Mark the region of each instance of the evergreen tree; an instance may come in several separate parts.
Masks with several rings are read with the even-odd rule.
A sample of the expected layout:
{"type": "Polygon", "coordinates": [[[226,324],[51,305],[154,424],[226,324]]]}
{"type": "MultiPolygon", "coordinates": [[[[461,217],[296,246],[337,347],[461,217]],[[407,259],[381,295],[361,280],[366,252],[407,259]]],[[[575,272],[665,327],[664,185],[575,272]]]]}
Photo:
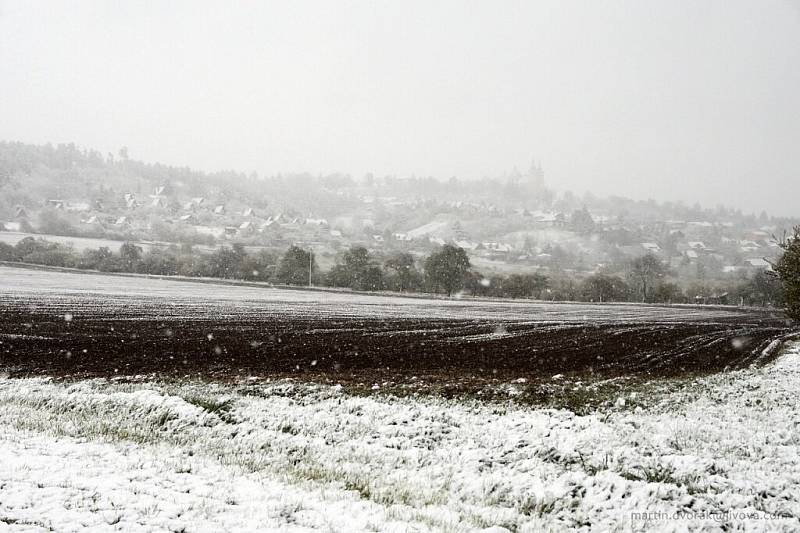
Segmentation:
{"type": "Polygon", "coordinates": [[[784,288],[784,301],[787,315],[796,320],[800,320],[800,226],[794,227],[794,235],[780,244],[785,252],[774,267],[783,284],[784,288]]]}

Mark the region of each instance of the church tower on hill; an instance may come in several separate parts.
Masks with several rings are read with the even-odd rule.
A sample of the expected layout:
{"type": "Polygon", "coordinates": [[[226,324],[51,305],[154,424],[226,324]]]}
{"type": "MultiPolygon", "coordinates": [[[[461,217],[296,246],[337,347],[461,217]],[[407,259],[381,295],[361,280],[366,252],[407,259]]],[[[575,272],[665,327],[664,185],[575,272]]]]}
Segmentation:
{"type": "Polygon", "coordinates": [[[528,185],[535,191],[541,191],[545,189],[544,174],[541,164],[533,160],[529,169],[527,179],[528,185]]]}

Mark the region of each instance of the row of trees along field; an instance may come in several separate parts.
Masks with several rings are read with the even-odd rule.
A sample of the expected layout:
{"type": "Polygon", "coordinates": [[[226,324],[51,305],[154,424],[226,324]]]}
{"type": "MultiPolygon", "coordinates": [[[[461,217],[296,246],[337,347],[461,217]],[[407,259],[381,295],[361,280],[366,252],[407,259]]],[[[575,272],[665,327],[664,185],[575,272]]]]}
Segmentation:
{"type": "MultiPolygon", "coordinates": [[[[622,301],[669,303],[709,303],[707,287],[693,286],[683,288],[671,279],[666,265],[653,255],[645,255],[630,262],[625,274],[597,273],[580,279],[560,274],[548,276],[538,273],[485,276],[473,270],[466,251],[454,245],[444,245],[421,261],[406,253],[396,253],[380,260],[362,246],[355,246],[344,252],[330,270],[323,272],[318,268],[313,253],[294,245],[281,255],[268,251],[249,253],[243,245],[223,246],[210,253],[199,252],[190,245],[173,246],[145,251],[134,243],[126,242],[115,252],[106,247],[77,252],[69,246],[28,237],[13,246],[0,242],[0,260],[101,271],[249,280],[292,285],[319,285],[365,291],[425,292],[451,295],[461,292],[474,296],[603,302],[622,301]]],[[[784,305],[792,317],[800,318],[800,227],[782,243],[784,254],[775,266],[775,272],[759,272],[748,279],[732,280],[729,287],[715,287],[717,295],[711,303],[728,303],[764,306],[784,305]]]]}

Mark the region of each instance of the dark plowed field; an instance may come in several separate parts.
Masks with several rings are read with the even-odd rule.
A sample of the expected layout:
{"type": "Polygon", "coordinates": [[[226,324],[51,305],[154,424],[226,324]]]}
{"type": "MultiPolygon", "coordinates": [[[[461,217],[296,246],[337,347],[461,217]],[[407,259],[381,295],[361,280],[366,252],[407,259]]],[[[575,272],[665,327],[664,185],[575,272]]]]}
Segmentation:
{"type": "Polygon", "coordinates": [[[298,375],[336,379],[405,376],[535,377],[574,373],[613,376],[636,374],[664,376],[712,372],[760,361],[762,352],[772,341],[792,331],[783,319],[763,313],[709,309],[619,305],[599,305],[431,300],[219,285],[134,278],[48,272],[0,267],[0,365],[15,376],[40,374],[86,376],[157,374],[174,376],[199,375],[216,378],[298,375]]]}

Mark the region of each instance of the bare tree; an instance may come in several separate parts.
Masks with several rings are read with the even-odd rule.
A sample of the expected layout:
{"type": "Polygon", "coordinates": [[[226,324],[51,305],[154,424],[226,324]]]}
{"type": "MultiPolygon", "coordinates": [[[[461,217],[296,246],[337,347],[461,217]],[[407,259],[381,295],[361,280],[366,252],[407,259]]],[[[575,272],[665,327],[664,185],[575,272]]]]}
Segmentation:
{"type": "Polygon", "coordinates": [[[666,275],[667,270],[663,262],[654,255],[649,253],[645,255],[637,258],[632,261],[629,268],[629,276],[640,294],[643,302],[647,301],[651,296],[655,284],[666,275]]]}

